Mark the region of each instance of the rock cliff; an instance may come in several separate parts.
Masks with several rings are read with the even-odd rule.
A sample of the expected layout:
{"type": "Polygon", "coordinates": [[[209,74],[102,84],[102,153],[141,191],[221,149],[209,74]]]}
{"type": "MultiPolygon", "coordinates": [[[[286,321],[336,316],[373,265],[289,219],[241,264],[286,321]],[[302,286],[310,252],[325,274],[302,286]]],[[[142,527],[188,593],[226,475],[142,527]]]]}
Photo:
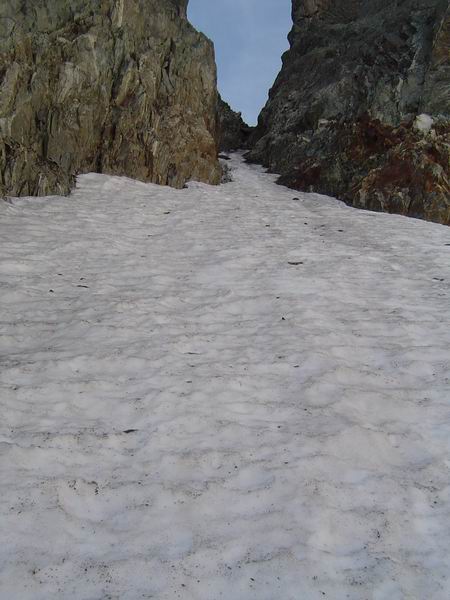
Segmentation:
{"type": "Polygon", "coordinates": [[[0,193],[11,195],[36,195],[68,192],[77,173],[95,171],[128,176],[180,188],[189,178],[214,183],[220,182],[221,171],[217,161],[218,140],[216,70],[212,43],[189,24],[186,17],[187,0],[2,0],[0,7],[0,193]]]}
{"type": "Polygon", "coordinates": [[[252,142],[254,146],[248,157],[281,174],[280,182],[298,189],[334,195],[358,207],[393,212],[450,224],[450,8],[447,0],[293,0],[293,28],[289,36],[290,50],[284,55],[282,69],[270,93],[269,100],[262,112],[252,142]]]}
{"type": "Polygon", "coordinates": [[[253,129],[243,121],[241,113],[233,111],[229,104],[224,101],[219,95],[218,105],[219,123],[219,149],[224,152],[244,149],[248,146],[248,142],[253,129]]]}

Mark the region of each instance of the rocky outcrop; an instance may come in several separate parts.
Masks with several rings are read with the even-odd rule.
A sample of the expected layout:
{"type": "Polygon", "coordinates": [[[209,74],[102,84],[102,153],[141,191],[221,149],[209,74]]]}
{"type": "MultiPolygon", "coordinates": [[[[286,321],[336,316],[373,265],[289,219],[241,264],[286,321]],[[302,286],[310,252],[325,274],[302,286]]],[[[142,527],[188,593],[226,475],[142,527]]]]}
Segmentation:
{"type": "Polygon", "coordinates": [[[270,93],[268,103],[261,113],[257,129],[252,138],[253,148],[247,157],[282,175],[280,182],[298,189],[334,195],[358,207],[394,212],[450,224],[450,12],[448,0],[405,0],[398,2],[383,0],[293,0],[293,28],[289,36],[290,50],[283,56],[283,67],[270,93]]]}
{"type": "Polygon", "coordinates": [[[249,138],[254,128],[248,126],[243,120],[241,113],[233,111],[229,105],[219,96],[218,104],[219,124],[219,150],[226,152],[247,148],[249,138]]]}
{"type": "Polygon", "coordinates": [[[128,176],[142,180],[181,187],[189,178],[214,183],[220,182],[221,171],[217,159],[218,140],[216,74],[213,45],[190,25],[186,17],[187,0],[3,0],[0,7],[0,193],[11,195],[36,195],[68,192],[77,173],[94,171],[128,176]]]}

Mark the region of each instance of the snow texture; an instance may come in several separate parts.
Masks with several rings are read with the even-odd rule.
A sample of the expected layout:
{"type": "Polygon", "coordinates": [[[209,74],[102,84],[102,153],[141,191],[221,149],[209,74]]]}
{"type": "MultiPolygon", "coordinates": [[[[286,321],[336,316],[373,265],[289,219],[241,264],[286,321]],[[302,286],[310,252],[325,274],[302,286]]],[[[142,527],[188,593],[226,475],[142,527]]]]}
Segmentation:
{"type": "Polygon", "coordinates": [[[414,128],[419,131],[425,134],[429,133],[434,123],[433,119],[430,115],[424,114],[419,114],[416,118],[413,124],[414,128]]]}
{"type": "Polygon", "coordinates": [[[450,231],[447,227],[396,216],[358,211],[324,196],[294,193],[274,184],[274,177],[234,156],[231,162],[234,181],[216,188],[194,182],[181,191],[93,173],[81,177],[72,197],[31,198],[1,202],[1,497],[0,596],[2,600],[136,600],[142,598],[197,600],[405,600],[448,600],[450,596],[450,446],[450,329],[449,325],[450,231]]]}

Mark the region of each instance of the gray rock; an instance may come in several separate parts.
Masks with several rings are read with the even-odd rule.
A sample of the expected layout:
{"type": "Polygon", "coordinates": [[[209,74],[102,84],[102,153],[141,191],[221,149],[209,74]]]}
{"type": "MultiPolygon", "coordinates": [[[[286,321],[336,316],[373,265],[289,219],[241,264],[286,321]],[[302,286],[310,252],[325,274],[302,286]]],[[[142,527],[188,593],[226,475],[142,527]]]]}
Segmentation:
{"type": "Polygon", "coordinates": [[[69,192],[77,173],[92,171],[129,176],[143,180],[180,187],[190,178],[217,184],[222,174],[217,159],[218,142],[216,72],[213,44],[189,24],[186,17],[187,0],[30,0],[2,0],[0,7],[0,193],[11,195],[36,195],[69,192]]]}
{"type": "Polygon", "coordinates": [[[274,84],[251,141],[253,148],[247,157],[282,175],[281,182],[297,189],[332,194],[356,206],[405,214],[450,224],[449,126],[450,122],[450,11],[447,0],[405,0],[401,2],[386,0],[293,0],[293,28],[289,36],[290,49],[283,57],[282,69],[274,84]],[[431,116],[433,126],[427,131],[419,131],[414,125],[416,118],[423,113],[431,116]]]}

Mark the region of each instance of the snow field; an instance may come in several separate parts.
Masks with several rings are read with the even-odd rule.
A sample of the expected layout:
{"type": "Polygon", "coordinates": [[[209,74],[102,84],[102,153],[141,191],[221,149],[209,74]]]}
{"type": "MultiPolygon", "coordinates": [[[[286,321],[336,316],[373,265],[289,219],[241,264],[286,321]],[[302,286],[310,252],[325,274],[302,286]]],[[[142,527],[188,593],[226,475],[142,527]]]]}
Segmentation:
{"type": "Polygon", "coordinates": [[[450,596],[450,409],[450,229],[402,217],[354,210],[331,198],[294,192],[275,185],[273,176],[232,157],[233,182],[217,187],[194,183],[182,191],[105,175],[83,175],[70,198],[17,199],[0,204],[0,386],[2,418],[0,424],[0,598],[4,600],[135,600],[142,598],[197,600],[405,600],[447,600],[450,596]]]}

